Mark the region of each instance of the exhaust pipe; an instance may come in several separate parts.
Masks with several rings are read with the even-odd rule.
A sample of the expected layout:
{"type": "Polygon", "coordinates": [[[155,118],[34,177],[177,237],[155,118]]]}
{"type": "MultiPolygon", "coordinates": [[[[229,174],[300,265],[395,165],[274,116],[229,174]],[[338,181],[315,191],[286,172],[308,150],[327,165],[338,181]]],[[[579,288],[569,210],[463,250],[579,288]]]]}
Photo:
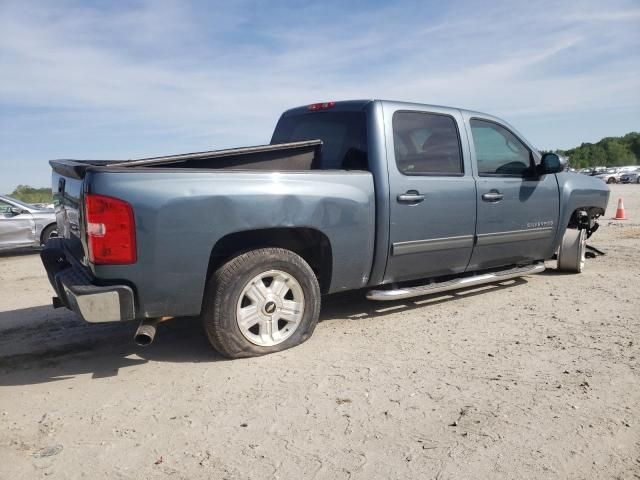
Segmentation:
{"type": "Polygon", "coordinates": [[[153,341],[155,337],[157,325],[161,319],[157,318],[152,319],[146,319],[142,320],[136,332],[134,337],[134,341],[137,345],[142,347],[150,345],[153,341]]]}

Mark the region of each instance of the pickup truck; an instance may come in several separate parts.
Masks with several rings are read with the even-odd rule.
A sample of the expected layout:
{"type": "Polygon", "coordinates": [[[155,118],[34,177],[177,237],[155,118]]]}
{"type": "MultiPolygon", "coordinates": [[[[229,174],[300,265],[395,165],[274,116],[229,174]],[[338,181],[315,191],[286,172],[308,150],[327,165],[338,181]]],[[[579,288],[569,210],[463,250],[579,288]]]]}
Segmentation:
{"type": "Polygon", "coordinates": [[[371,301],[394,300],[499,281],[544,271],[544,261],[557,255],[558,269],[579,273],[584,267],[585,239],[595,231],[609,199],[609,189],[601,180],[563,171],[559,157],[552,153],[542,155],[508,123],[486,114],[454,108],[380,100],[323,102],[288,110],[280,117],[269,145],[124,161],[51,160],[59,239],[49,240],[41,256],[56,294],[53,306],[70,308],[87,322],[141,321],[135,336],[138,345],[152,342],[158,322],[175,317],[200,316],[212,348],[230,358],[254,356],[279,351],[300,344],[311,336],[319,316],[322,295],[365,288],[371,301]]]}

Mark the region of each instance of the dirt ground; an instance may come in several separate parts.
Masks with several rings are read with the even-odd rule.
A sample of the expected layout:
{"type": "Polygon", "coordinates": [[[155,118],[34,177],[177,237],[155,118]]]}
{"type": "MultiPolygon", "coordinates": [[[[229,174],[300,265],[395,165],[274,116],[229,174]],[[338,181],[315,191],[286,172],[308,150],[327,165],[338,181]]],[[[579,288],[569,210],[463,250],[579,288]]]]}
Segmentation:
{"type": "Polygon", "coordinates": [[[606,256],[588,260],[585,274],[561,275],[550,261],[546,273],[484,288],[384,304],[365,301],[363,292],[325,298],[320,322],[312,339],[298,348],[257,359],[224,361],[211,351],[196,319],[182,319],[161,324],[155,344],[143,350],[131,342],[136,324],[87,325],[69,312],[50,308],[51,289],[36,253],[0,255],[0,479],[77,478],[348,479],[591,478],[640,479],[640,185],[613,185],[609,210],[589,243],[605,251],[606,256]],[[623,196],[629,221],[611,221],[618,196],[623,196]]]}

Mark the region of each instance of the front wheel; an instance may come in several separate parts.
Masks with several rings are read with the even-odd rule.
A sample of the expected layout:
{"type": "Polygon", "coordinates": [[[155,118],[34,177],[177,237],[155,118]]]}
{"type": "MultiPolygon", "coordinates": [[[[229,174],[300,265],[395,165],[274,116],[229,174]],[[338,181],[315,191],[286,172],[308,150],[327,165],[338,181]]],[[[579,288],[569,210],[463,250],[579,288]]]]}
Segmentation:
{"type": "Polygon", "coordinates": [[[45,245],[50,239],[55,238],[58,236],[57,231],[57,226],[56,224],[52,224],[48,226],[42,231],[41,238],[41,245],[45,245]]]}
{"type": "Polygon", "coordinates": [[[567,272],[580,273],[583,271],[585,263],[586,237],[586,230],[582,229],[570,229],[568,228],[564,235],[558,252],[557,261],[558,270],[567,272]]]}
{"type": "Polygon", "coordinates": [[[616,182],[615,178],[611,177],[607,180],[608,181],[605,183],[610,184],[616,183],[616,182]]]}
{"type": "Polygon", "coordinates": [[[252,357],[284,350],[304,342],[311,336],[318,320],[320,308],[320,290],[316,276],[306,261],[293,252],[279,248],[263,248],[250,251],[235,257],[227,262],[212,275],[207,284],[202,314],[204,329],[213,348],[221,354],[230,358],[252,357]]]}

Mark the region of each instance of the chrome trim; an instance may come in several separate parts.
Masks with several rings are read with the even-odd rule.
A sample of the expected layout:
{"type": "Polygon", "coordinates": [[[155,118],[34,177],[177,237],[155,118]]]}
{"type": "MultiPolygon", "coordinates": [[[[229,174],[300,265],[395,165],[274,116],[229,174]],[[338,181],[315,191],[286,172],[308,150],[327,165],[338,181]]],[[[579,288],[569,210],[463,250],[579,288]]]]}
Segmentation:
{"type": "Polygon", "coordinates": [[[429,252],[459,248],[473,247],[474,235],[464,235],[466,236],[447,237],[431,239],[419,240],[393,243],[392,248],[392,255],[396,256],[409,254],[429,252]]]}
{"type": "Polygon", "coordinates": [[[404,299],[419,296],[436,293],[463,288],[476,286],[488,283],[499,282],[525,275],[537,274],[545,270],[544,262],[535,264],[522,267],[515,267],[501,271],[488,273],[465,277],[443,282],[432,283],[418,286],[399,289],[387,290],[370,290],[367,294],[368,300],[384,301],[404,299]]]}
{"type": "Polygon", "coordinates": [[[477,246],[493,245],[496,244],[530,240],[540,239],[552,236],[555,231],[555,227],[543,227],[541,228],[536,228],[521,230],[480,234],[477,235],[477,246]]]}

